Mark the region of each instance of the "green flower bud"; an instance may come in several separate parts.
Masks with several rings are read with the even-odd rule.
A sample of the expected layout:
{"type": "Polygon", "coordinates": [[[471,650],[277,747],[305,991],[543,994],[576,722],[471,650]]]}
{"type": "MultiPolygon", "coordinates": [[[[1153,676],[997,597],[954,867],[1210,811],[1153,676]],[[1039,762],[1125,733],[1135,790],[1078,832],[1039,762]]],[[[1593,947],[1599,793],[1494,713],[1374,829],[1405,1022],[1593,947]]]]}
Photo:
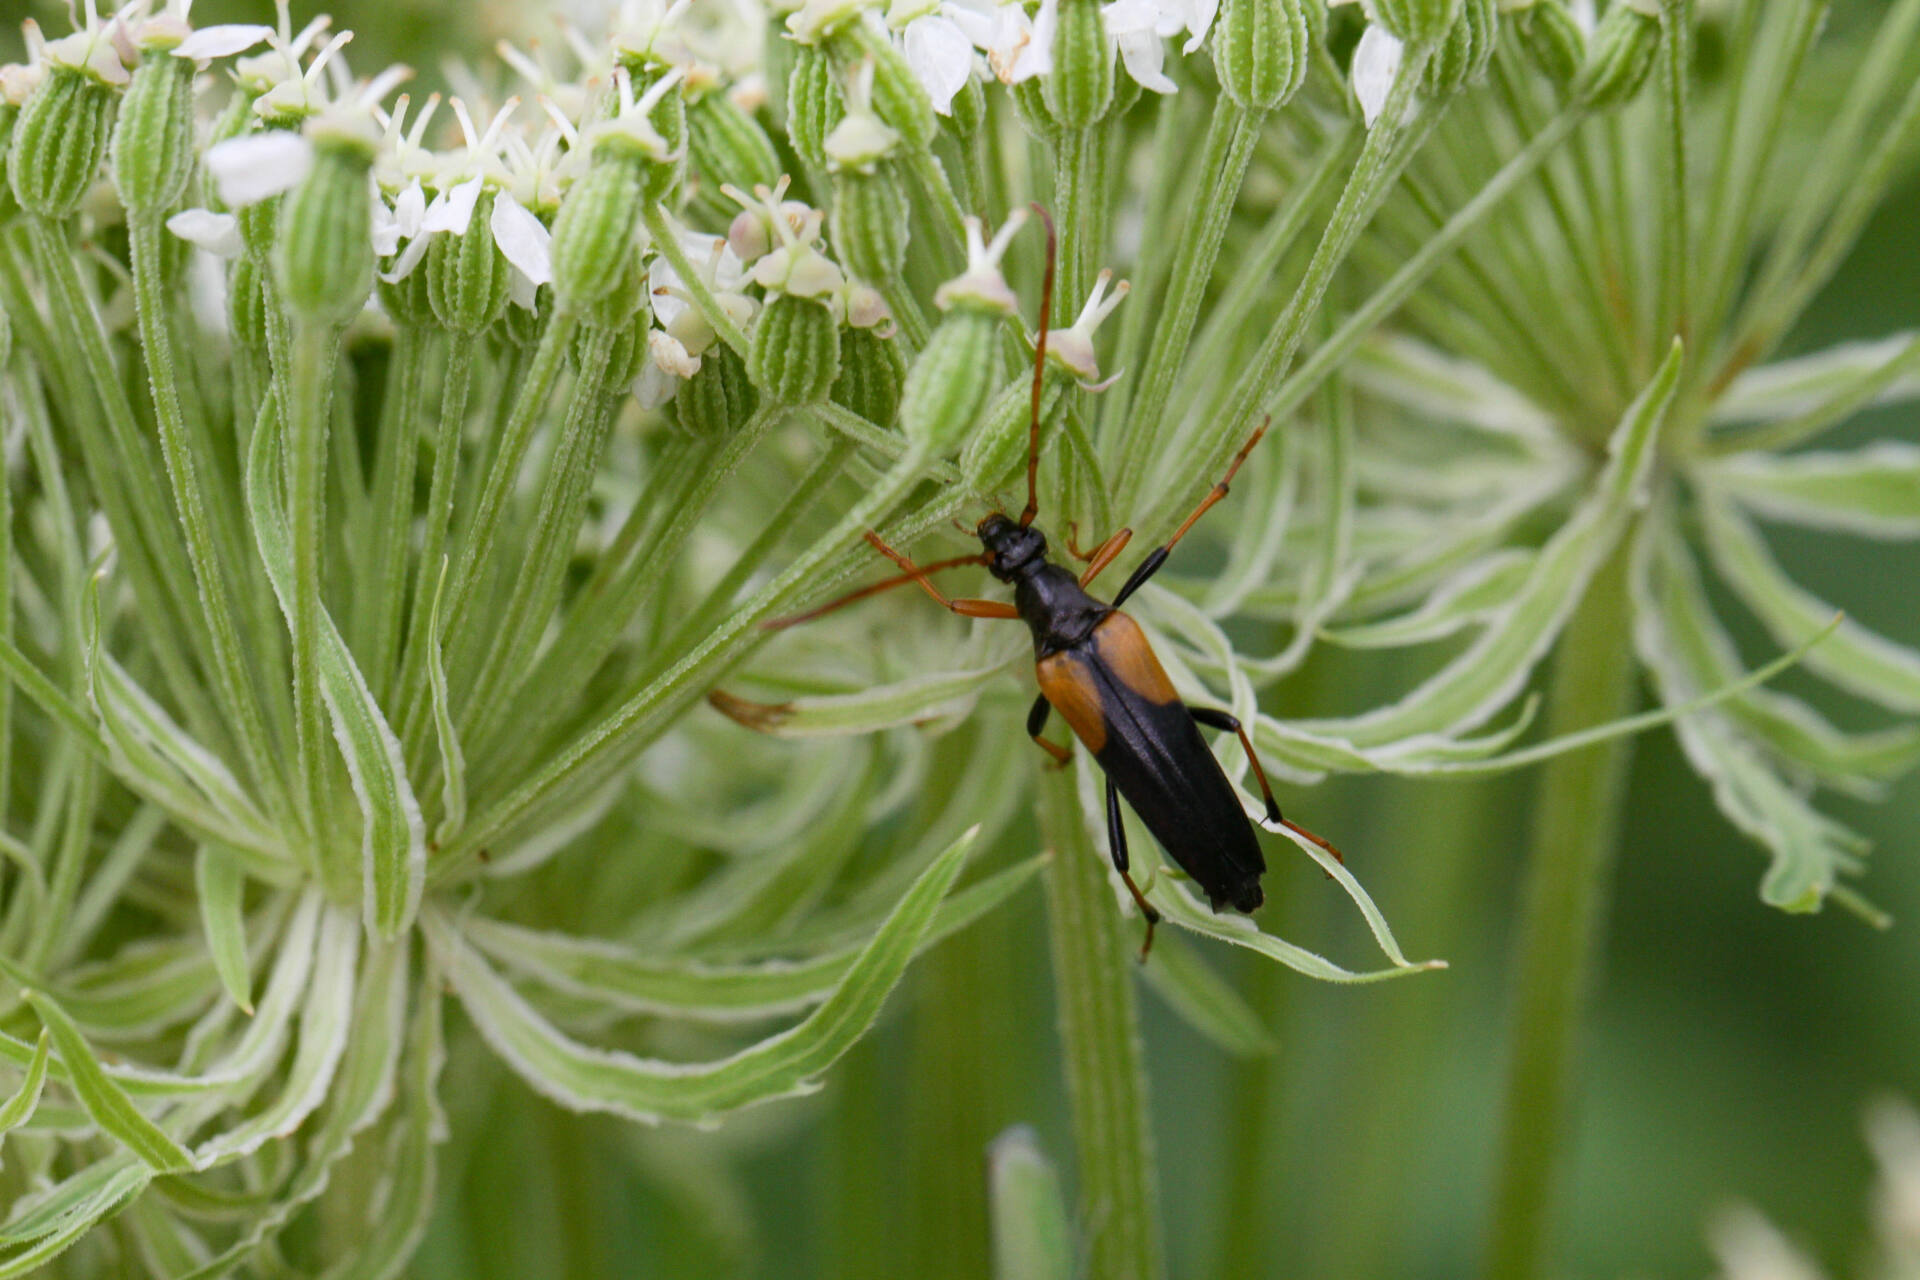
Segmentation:
{"type": "Polygon", "coordinates": [[[1428,43],[1442,38],[1458,18],[1463,0],[1367,0],[1368,14],[1393,36],[1410,44],[1428,43]]]}
{"type": "Polygon", "coordinates": [[[130,213],[165,214],[181,201],[195,167],[192,85],[195,70],[190,60],[161,55],[148,55],[134,73],[123,102],[111,146],[113,179],[121,201],[130,213]]]}
{"type": "Polygon", "coordinates": [[[371,238],[371,197],[367,178],[375,151],[364,139],[327,131],[314,139],[313,170],[283,201],[274,253],[276,275],[284,300],[293,311],[315,321],[344,324],[360,310],[371,291],[374,275],[374,256],[371,238]]]}
{"type": "Polygon", "coordinates": [[[1213,58],[1222,91],[1236,104],[1247,110],[1271,110],[1285,105],[1303,85],[1310,60],[1310,34],[1302,0],[1225,0],[1213,34],[1213,58]]]}
{"type": "Polygon", "coordinates": [[[839,372],[839,328],[828,305],[813,299],[780,293],[771,298],[759,316],[752,333],[747,372],[753,384],[775,401],[786,404],[814,403],[825,396],[839,372]]]}
{"type": "Polygon", "coordinates": [[[873,422],[884,425],[891,423],[900,403],[907,369],[899,344],[881,336],[872,329],[849,327],[841,331],[841,371],[830,392],[831,401],[873,422]]]}
{"type": "Polygon", "coordinates": [[[986,100],[984,88],[979,77],[971,75],[954,97],[950,105],[950,114],[947,119],[947,127],[954,137],[964,140],[972,137],[985,122],[986,100]]]}
{"type": "MultiPolygon", "coordinates": [[[[1030,433],[1032,380],[1030,370],[1004,385],[990,402],[981,428],[967,439],[958,461],[966,486],[977,492],[991,492],[1001,487],[1025,463],[1030,433]]],[[[1050,360],[1042,384],[1041,418],[1044,425],[1059,409],[1069,378],[1050,360]]]]}
{"type": "Polygon", "coordinates": [[[864,66],[871,68],[873,109],[882,121],[900,135],[911,148],[922,149],[930,145],[938,129],[938,118],[924,89],[891,38],[870,23],[861,21],[842,26],[828,41],[828,48],[842,77],[868,73],[859,70],[864,66]]]}
{"type": "Polygon", "coordinates": [[[840,263],[861,280],[882,285],[897,279],[904,266],[909,239],[910,208],[908,198],[890,165],[870,174],[853,171],[837,172],[832,179],[833,202],[830,223],[833,245],[840,263]]]}
{"type": "Polygon", "coordinates": [[[596,155],[594,162],[563,200],[554,224],[551,250],[554,290],[560,306],[575,311],[600,300],[622,283],[642,209],[642,182],[637,167],[620,158],[596,155]]]}
{"type": "Polygon", "coordinates": [[[1637,95],[1651,71],[1660,36],[1659,19],[1625,3],[1612,4],[1594,32],[1585,64],[1575,86],[1575,95],[1594,109],[1606,109],[1625,104],[1637,95]]]}
{"type": "Polygon", "coordinates": [[[818,169],[826,166],[825,139],[846,115],[843,94],[830,57],[819,46],[801,45],[795,47],[793,68],[788,82],[787,99],[788,136],[799,158],[808,166],[818,169]]]}
{"type": "Polygon", "coordinates": [[[256,260],[244,256],[235,260],[229,281],[228,308],[229,324],[233,341],[238,347],[257,352],[264,352],[268,344],[268,329],[270,309],[273,305],[264,271],[256,260]]]}
{"type": "Polygon", "coordinates": [[[1107,35],[1097,0],[1061,0],[1053,49],[1053,71],[1043,78],[1043,95],[1050,116],[1062,128],[1071,130],[1089,127],[1104,116],[1112,103],[1114,88],[1114,48],[1107,35]]]}
{"type": "Polygon", "coordinates": [[[988,311],[961,306],[944,318],[910,368],[902,391],[899,409],[900,427],[909,440],[924,443],[935,455],[947,455],[966,440],[980,414],[999,366],[999,317],[988,311]]]}
{"type": "Polygon", "coordinates": [[[110,87],[72,68],[56,64],[22,107],[13,127],[7,158],[9,182],[15,198],[26,212],[55,221],[75,213],[99,172],[109,144],[118,95],[110,87]]]}
{"type": "Polygon", "coordinates": [[[1464,0],[1459,16],[1434,51],[1426,66],[1422,83],[1424,91],[1433,97],[1445,97],[1481,80],[1491,59],[1498,36],[1498,16],[1494,0],[1464,0]]]}
{"type": "Polygon", "coordinates": [[[475,203],[465,232],[457,235],[445,232],[431,236],[425,261],[413,274],[425,276],[429,305],[440,324],[457,335],[470,336],[480,334],[498,319],[507,305],[511,268],[496,244],[489,224],[496,192],[484,186],[475,203]]]}
{"type": "Polygon", "coordinates": [[[1573,84],[1586,60],[1587,42],[1585,34],[1561,0],[1539,0],[1517,16],[1517,28],[1521,46],[1532,63],[1555,85],[1563,90],[1573,84]]]}
{"type": "MultiPolygon", "coordinates": [[[[759,407],[760,395],[748,375],[745,361],[724,344],[718,344],[703,355],[700,370],[680,387],[669,407],[673,420],[682,431],[698,437],[712,439],[738,431],[759,407]]],[[[836,400],[839,385],[835,383],[836,400]]]]}

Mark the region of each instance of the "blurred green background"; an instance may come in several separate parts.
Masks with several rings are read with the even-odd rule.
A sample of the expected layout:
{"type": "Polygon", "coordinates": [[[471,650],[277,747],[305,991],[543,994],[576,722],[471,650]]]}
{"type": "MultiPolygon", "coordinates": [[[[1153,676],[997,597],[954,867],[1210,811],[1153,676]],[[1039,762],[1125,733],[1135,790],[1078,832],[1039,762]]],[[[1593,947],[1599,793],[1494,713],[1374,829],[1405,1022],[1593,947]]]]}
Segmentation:
{"type": "MultiPolygon", "coordinates": [[[[1884,934],[1841,912],[1785,917],[1757,900],[1761,852],[1731,831],[1664,731],[1637,741],[1601,989],[1588,1030],[1584,1085],[1557,1252],[1569,1276],[1693,1277],[1711,1271],[1702,1226],[1730,1198],[1754,1202],[1838,1276],[1853,1275],[1866,1238],[1871,1167],[1859,1128],[1863,1105],[1879,1091],[1920,1099],[1920,784],[1911,778],[1877,806],[1831,797],[1822,804],[1877,842],[1863,892],[1896,920],[1884,934]]],[[[456,1031],[446,1088],[454,1134],[441,1174],[442,1210],[411,1273],[420,1277],[979,1277],[988,1273],[984,1149],[1007,1124],[1031,1123],[1071,1184],[1072,1145],[1055,1057],[1043,904],[1035,892],[919,961],[873,1035],[832,1071],[823,1094],[741,1115],[717,1133],[643,1129],[554,1109],[456,1031]]],[[[1290,812],[1337,837],[1411,955],[1447,957],[1450,971],[1367,988],[1326,987],[1225,947],[1202,954],[1260,1010],[1280,1049],[1266,1060],[1232,1060],[1142,995],[1171,1275],[1449,1280],[1472,1275],[1484,1226],[1503,1066],[1508,964],[1532,778],[1486,784],[1340,783],[1282,797],[1290,812]]],[[[1792,342],[1800,350],[1912,327],[1920,317],[1920,182],[1893,197],[1792,342]]],[[[357,35],[351,60],[363,69],[406,60],[434,84],[443,52],[480,53],[498,36],[529,33],[531,5],[341,1],[329,10],[357,35]]],[[[1908,643],[1920,641],[1920,547],[1874,547],[1773,529],[1782,563],[1864,622],[1908,643]]],[[[1310,866],[1280,858],[1270,879],[1265,927],[1340,957],[1364,953],[1362,922],[1310,866]]],[[[1306,714],[1367,706],[1405,686],[1390,667],[1334,655],[1277,689],[1274,707],[1306,714]]],[[[1822,443],[1836,449],[1881,435],[1920,440],[1920,414],[1909,408],[1863,416],[1822,443]]],[[[1872,723],[1859,709],[1791,673],[1783,683],[1847,726],[1872,723]]],[[[263,4],[200,0],[196,22],[262,18],[263,4]]],[[[9,45],[24,12],[57,26],[57,6],[0,3],[9,45]]],[[[1750,660],[1771,652],[1754,627],[1742,636],[1750,660]]],[[[1038,847],[1030,819],[1011,845],[1038,847]]],[[[1015,734],[1003,749],[1032,753],[1015,734]]]]}

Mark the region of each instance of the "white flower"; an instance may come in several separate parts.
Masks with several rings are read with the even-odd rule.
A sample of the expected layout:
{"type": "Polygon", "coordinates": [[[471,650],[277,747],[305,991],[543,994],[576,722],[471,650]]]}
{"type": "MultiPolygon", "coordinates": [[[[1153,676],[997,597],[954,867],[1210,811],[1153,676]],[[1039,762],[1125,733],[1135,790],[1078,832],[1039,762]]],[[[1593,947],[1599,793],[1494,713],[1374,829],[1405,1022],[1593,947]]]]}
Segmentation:
{"type": "Polygon", "coordinates": [[[123,86],[131,80],[129,68],[137,64],[139,55],[128,33],[123,14],[116,14],[104,22],[97,16],[95,0],[85,0],[84,17],[76,16],[76,30],[69,35],[50,42],[41,40],[38,25],[29,19],[25,26],[34,61],[76,70],[108,85],[123,86]]]}
{"type": "Polygon", "coordinates": [[[1404,51],[1403,43],[1378,25],[1369,23],[1355,49],[1349,74],[1351,85],[1362,110],[1365,123],[1370,127],[1380,116],[1402,63],[1404,51]]]}
{"type": "Polygon", "coordinates": [[[386,257],[394,253],[402,241],[419,235],[421,224],[424,218],[425,198],[420,182],[415,178],[396,198],[393,207],[389,209],[384,200],[376,202],[373,212],[373,240],[377,256],[386,257]]]}
{"type": "Polygon", "coordinates": [[[991,0],[958,0],[943,10],[979,49],[985,53],[994,75],[1005,84],[1018,83],[1052,71],[1051,55],[1054,33],[1057,26],[1057,0],[1042,0],[1036,14],[1030,18],[1020,3],[991,0]]]}
{"type": "Polygon", "coordinates": [[[497,246],[514,270],[516,282],[524,282],[525,288],[515,293],[515,299],[526,298],[521,304],[529,309],[533,306],[531,292],[540,285],[550,283],[553,277],[550,256],[551,234],[535,215],[519,203],[508,190],[497,191],[489,223],[490,231],[497,246]]]}
{"type": "Polygon", "coordinates": [[[189,208],[168,218],[165,225],[171,233],[207,252],[221,258],[231,259],[239,256],[244,248],[236,220],[232,214],[216,213],[202,208],[189,208]]]}
{"type": "Polygon", "coordinates": [[[313,163],[313,145],[299,134],[288,130],[273,129],[226,140],[207,150],[203,161],[213,178],[221,201],[232,208],[245,207],[290,190],[305,178],[313,163]]]}
{"type": "Polygon", "coordinates": [[[1122,279],[1107,295],[1107,288],[1112,279],[1112,271],[1101,269],[1094,287],[1074,324],[1065,330],[1048,334],[1048,356],[1063,363],[1073,374],[1083,388],[1090,391],[1102,390],[1119,376],[1118,372],[1102,383],[1092,339],[1098,328],[1129,293],[1130,283],[1122,279]]]}
{"type": "Polygon", "coordinates": [[[905,60],[926,92],[937,114],[950,115],[952,101],[973,73],[975,61],[973,42],[951,14],[959,6],[934,0],[897,0],[888,17],[889,25],[898,31],[905,60]]]}
{"type": "Polygon", "coordinates": [[[1185,24],[1181,16],[1150,0],[1115,0],[1101,9],[1107,33],[1117,46],[1126,70],[1141,87],[1157,93],[1173,93],[1177,87],[1162,71],[1165,53],[1164,39],[1178,32],[1185,24]]]}
{"type": "Polygon", "coordinates": [[[274,33],[273,28],[251,24],[221,24],[194,31],[171,50],[172,56],[191,60],[203,67],[213,60],[244,52],[269,39],[274,33]]]}

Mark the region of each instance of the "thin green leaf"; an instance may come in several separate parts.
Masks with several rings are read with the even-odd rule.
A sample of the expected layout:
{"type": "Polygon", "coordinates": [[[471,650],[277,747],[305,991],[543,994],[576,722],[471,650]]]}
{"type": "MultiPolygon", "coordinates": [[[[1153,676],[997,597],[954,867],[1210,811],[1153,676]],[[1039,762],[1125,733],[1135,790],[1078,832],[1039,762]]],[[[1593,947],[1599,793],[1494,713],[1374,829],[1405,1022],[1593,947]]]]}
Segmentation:
{"type": "MultiPolygon", "coordinates": [[[[1709,551],[1717,571],[1780,644],[1791,647],[1826,625],[1837,611],[1793,582],[1777,565],[1757,531],[1729,505],[1703,495],[1700,511],[1709,551]]],[[[1920,712],[1920,654],[1850,620],[1843,621],[1832,636],[1806,656],[1806,666],[1835,684],[1895,712],[1920,712]]]]}
{"type": "Polygon", "coordinates": [[[10,1132],[31,1117],[38,1105],[46,1077],[51,1033],[44,1028],[35,1045],[34,1053],[21,1086],[0,1108],[0,1135],[10,1132]]]}
{"type": "Polygon", "coordinates": [[[125,1157],[101,1162],[62,1182],[0,1229],[0,1244],[29,1243],[29,1248],[0,1258],[0,1279],[29,1274],[62,1252],[128,1199],[143,1189],[153,1175],[145,1166],[125,1157]]]}
{"type": "Polygon", "coordinates": [[[758,1102],[814,1091],[818,1074],[846,1051],[871,1023],[931,924],[937,906],[959,871],[976,832],[970,831],[946,850],[918,879],[827,1000],[798,1025],[723,1060],[697,1065],[644,1060],[622,1052],[592,1049],[572,1041],[544,1020],[462,939],[451,919],[430,911],[423,918],[433,949],[480,1033],[502,1058],[537,1090],[565,1106],[582,1111],[609,1111],[650,1122],[665,1118],[704,1121],[758,1102]]]}
{"type": "Polygon", "coordinates": [[[192,1156],[131,1103],[125,1092],[111,1080],[71,1019],[47,995],[31,990],[23,994],[53,1038],[76,1096],[102,1131],[123,1145],[150,1169],[161,1173],[182,1171],[194,1167],[192,1156]]]}
{"type": "Polygon", "coordinates": [[[1780,456],[1759,452],[1735,454],[1706,464],[1699,473],[1713,487],[1762,517],[1793,524],[1889,540],[1920,538],[1920,446],[1894,441],[1879,441],[1853,452],[1813,452],[1780,456]]]}
{"type": "Polygon", "coordinates": [[[251,1016],[253,1012],[250,966],[246,943],[243,905],[245,882],[238,860],[218,845],[204,844],[197,850],[195,866],[196,887],[208,950],[223,987],[236,1005],[251,1016]]]}
{"type": "MultiPolygon", "coordinates": [[[[1714,402],[1711,421],[1716,425],[1744,423],[1772,423],[1815,414],[1825,405],[1898,362],[1920,338],[1920,334],[1905,332],[1870,341],[1843,343],[1815,353],[1752,368],[1740,373],[1714,402]]],[[[1879,388],[1873,404],[1897,404],[1920,397],[1920,371],[1907,366],[1896,379],[1879,388]]]]}
{"type": "Polygon", "coordinates": [[[441,615],[441,608],[447,573],[447,559],[443,557],[429,616],[426,664],[432,713],[442,764],[442,818],[435,832],[438,843],[449,843],[464,823],[466,814],[466,764],[451,712],[445,670],[441,615]]]}
{"type": "Polygon", "coordinates": [[[1543,450],[1554,451],[1565,448],[1552,417],[1476,362],[1456,358],[1417,340],[1402,335],[1377,335],[1359,345],[1346,369],[1356,387],[1411,410],[1418,420],[1463,424],[1543,450]]]}
{"type": "MultiPolygon", "coordinates": [[[[798,1011],[827,997],[857,961],[861,947],[853,944],[809,959],[741,965],[712,965],[693,960],[650,957],[620,944],[563,933],[537,931],[504,922],[475,917],[462,923],[462,936],[494,959],[557,990],[612,1008],[713,1021],[747,1020],[798,1011]]],[[[942,901],[920,945],[923,951],[986,914],[1031,880],[1045,860],[1037,856],[958,891],[942,901]]]]}
{"type": "MultiPolygon", "coordinates": [[[[321,609],[318,657],[320,688],[363,815],[364,908],[369,929],[389,939],[407,930],[417,912],[424,883],[426,859],[424,826],[420,809],[406,774],[402,750],[328,611],[321,609]]],[[[279,414],[262,414],[246,466],[248,502],[263,564],[290,627],[293,614],[293,548],[283,495],[276,481],[282,429],[279,414]]]]}
{"type": "Polygon", "coordinates": [[[1181,1020],[1233,1057],[1249,1058],[1270,1055],[1277,1045],[1257,1014],[1233,986],[1218,975],[1195,950],[1176,935],[1158,938],[1149,962],[1141,970],[1147,984],[1181,1020]]]}
{"type": "Polygon", "coordinates": [[[994,1260],[993,1280],[1070,1280],[1073,1276],[1073,1236],[1059,1177],[1041,1149],[1036,1132],[1024,1125],[1005,1130],[988,1146],[988,1165],[994,1260]]]}
{"type": "Polygon", "coordinates": [[[1004,663],[981,669],[945,672],[917,676],[892,684],[872,686],[854,693],[796,698],[776,704],[750,702],[716,690],[708,696],[712,706],[747,727],[778,737],[798,739],[863,735],[929,719],[963,715],[971,709],[982,687],[1008,669],[1004,663]]]}
{"type": "Polygon", "coordinates": [[[1399,617],[1350,627],[1323,629],[1322,638],[1344,647],[1365,649],[1405,647],[1440,640],[1485,620],[1509,604],[1523,590],[1531,574],[1537,553],[1523,548],[1506,548],[1480,558],[1440,584],[1417,609],[1399,617]]]}

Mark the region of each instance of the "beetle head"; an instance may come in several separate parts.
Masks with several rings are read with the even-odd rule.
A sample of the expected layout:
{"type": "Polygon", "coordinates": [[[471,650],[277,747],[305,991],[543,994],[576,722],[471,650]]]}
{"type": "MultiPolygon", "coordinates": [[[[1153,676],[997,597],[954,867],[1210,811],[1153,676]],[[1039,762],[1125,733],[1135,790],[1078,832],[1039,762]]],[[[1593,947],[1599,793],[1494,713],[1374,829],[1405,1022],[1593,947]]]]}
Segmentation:
{"type": "Polygon", "coordinates": [[[1029,564],[1044,560],[1047,550],[1046,537],[1035,528],[1021,525],[1003,514],[995,513],[984,518],[974,530],[989,557],[987,566],[994,577],[1004,582],[1013,582],[1029,564]]]}

